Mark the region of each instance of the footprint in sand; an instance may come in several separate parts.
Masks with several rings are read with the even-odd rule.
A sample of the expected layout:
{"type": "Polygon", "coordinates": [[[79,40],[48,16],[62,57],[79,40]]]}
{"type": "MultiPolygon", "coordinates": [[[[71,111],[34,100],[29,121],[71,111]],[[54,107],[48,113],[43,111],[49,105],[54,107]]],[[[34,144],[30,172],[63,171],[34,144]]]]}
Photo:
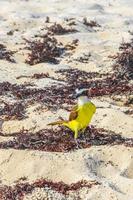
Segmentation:
{"type": "Polygon", "coordinates": [[[121,175],[130,179],[133,179],[133,160],[129,165],[121,174],[121,175]]]}

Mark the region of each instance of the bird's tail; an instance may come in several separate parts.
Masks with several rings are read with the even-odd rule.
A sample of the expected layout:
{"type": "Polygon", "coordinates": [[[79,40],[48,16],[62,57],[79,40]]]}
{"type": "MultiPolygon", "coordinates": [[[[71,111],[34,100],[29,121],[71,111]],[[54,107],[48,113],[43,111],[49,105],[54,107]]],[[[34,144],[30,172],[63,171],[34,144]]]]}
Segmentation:
{"type": "Polygon", "coordinates": [[[64,120],[60,120],[60,121],[53,122],[48,124],[49,125],[53,125],[51,126],[57,125],[61,125],[65,123],[66,123],[68,122],[64,120]]]}

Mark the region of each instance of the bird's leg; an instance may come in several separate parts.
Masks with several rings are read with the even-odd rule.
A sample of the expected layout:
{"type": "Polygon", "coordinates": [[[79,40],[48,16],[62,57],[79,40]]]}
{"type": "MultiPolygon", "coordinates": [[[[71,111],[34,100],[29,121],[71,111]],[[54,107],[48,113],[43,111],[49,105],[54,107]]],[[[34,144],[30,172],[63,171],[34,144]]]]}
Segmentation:
{"type": "Polygon", "coordinates": [[[86,142],[86,138],[84,134],[86,129],[86,128],[87,127],[83,128],[81,132],[83,136],[84,141],[86,142]]]}
{"type": "Polygon", "coordinates": [[[77,139],[78,137],[78,130],[76,128],[74,135],[74,139],[77,139]]]}
{"type": "Polygon", "coordinates": [[[77,147],[78,150],[80,146],[79,146],[77,138],[78,138],[78,130],[75,130],[74,137],[75,142],[77,147]]]}
{"type": "Polygon", "coordinates": [[[76,139],[75,138],[76,148],[77,149],[81,148],[80,147],[78,143],[78,140],[76,139]]]}
{"type": "Polygon", "coordinates": [[[86,127],[82,129],[81,133],[84,134],[84,133],[86,129],[86,127]]]}

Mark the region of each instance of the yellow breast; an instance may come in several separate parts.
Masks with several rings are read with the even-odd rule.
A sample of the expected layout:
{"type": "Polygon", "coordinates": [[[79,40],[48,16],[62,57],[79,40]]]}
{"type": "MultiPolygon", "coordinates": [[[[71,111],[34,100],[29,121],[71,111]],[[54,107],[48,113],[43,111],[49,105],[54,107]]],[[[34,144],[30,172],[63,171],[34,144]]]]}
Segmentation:
{"type": "Polygon", "coordinates": [[[88,102],[78,108],[78,117],[74,120],[70,121],[67,126],[72,130],[75,131],[77,129],[78,131],[87,127],[91,120],[94,113],[95,113],[96,109],[95,105],[91,102],[88,102]]]}

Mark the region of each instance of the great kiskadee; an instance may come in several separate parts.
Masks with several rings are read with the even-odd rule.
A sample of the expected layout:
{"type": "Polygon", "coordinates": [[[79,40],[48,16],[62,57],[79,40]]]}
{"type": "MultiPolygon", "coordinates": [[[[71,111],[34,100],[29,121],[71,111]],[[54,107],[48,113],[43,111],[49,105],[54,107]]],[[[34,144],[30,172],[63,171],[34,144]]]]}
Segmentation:
{"type": "Polygon", "coordinates": [[[70,113],[69,118],[68,120],[57,121],[49,124],[47,125],[62,125],[66,126],[71,129],[74,133],[74,138],[77,139],[78,137],[78,133],[79,131],[83,131],[83,133],[90,122],[92,118],[92,117],[96,110],[96,106],[89,100],[88,95],[88,90],[86,89],[77,89],[76,92],[76,98],[78,98],[78,100],[77,105],[75,105],[70,113]]]}

